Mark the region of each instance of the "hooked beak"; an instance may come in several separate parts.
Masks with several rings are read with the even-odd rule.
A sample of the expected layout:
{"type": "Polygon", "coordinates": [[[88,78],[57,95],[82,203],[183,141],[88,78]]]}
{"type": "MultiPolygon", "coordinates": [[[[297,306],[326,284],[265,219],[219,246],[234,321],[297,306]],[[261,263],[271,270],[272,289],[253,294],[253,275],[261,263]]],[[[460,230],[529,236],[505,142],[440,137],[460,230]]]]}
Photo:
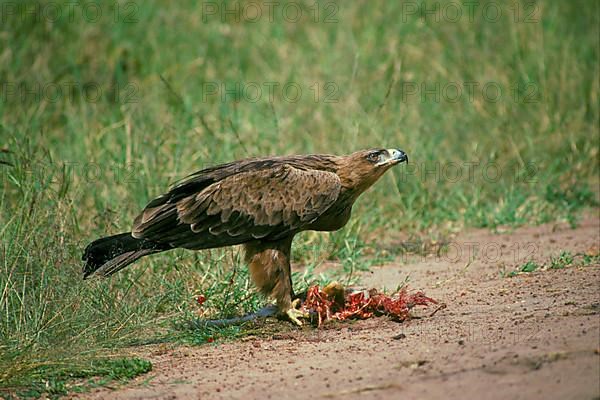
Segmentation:
{"type": "Polygon", "coordinates": [[[408,162],[408,158],[407,154],[403,151],[398,149],[386,149],[387,153],[388,153],[388,157],[381,161],[378,165],[393,165],[398,164],[404,162],[408,162]]]}

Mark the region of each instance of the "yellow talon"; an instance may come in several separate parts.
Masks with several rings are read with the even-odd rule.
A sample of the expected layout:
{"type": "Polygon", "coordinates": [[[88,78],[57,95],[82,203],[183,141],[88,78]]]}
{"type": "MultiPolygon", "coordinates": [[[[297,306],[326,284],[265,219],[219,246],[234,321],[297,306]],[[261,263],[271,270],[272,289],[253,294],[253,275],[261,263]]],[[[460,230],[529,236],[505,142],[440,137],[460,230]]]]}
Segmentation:
{"type": "Polygon", "coordinates": [[[291,304],[291,308],[293,309],[297,309],[299,305],[300,301],[300,299],[298,298],[296,299],[294,299],[291,304]]]}
{"type": "Polygon", "coordinates": [[[304,324],[297,318],[307,318],[309,317],[308,313],[306,313],[294,308],[291,308],[286,311],[286,314],[290,321],[298,325],[298,326],[302,326],[304,324]]]}
{"type": "Polygon", "coordinates": [[[298,309],[300,303],[300,299],[296,299],[292,301],[291,306],[285,313],[289,320],[299,326],[303,325],[302,321],[299,320],[299,318],[309,318],[309,314],[298,309]]]}

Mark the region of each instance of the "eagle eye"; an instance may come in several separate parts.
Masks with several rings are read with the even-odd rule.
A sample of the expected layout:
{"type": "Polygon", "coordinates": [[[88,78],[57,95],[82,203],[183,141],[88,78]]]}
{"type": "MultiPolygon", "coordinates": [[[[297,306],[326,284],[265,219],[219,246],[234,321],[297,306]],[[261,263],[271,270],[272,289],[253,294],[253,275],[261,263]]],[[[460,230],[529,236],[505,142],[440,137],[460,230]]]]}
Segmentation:
{"type": "Polygon", "coordinates": [[[376,163],[380,161],[380,152],[378,151],[372,151],[374,152],[370,152],[367,156],[367,160],[371,162],[376,163]]]}

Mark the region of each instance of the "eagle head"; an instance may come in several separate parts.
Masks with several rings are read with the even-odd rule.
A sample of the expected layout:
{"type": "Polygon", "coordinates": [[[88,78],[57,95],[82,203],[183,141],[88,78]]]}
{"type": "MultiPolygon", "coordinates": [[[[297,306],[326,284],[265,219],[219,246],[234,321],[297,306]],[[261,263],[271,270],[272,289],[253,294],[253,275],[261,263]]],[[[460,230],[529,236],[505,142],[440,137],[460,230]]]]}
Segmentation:
{"type": "Polygon", "coordinates": [[[385,149],[381,148],[358,151],[347,156],[343,157],[336,172],[341,179],[343,187],[353,190],[358,195],[375,183],[388,169],[397,164],[404,162],[408,162],[408,156],[404,151],[397,149],[385,149]]]}

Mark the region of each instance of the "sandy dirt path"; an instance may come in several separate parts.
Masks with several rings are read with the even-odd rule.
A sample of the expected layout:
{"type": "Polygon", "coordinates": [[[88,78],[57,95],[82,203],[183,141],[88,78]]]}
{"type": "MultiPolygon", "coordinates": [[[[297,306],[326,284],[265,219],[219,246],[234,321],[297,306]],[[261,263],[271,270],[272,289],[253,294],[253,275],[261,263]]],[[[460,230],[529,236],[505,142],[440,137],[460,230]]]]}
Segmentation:
{"type": "Polygon", "coordinates": [[[415,399],[599,399],[600,393],[600,264],[537,271],[512,277],[501,276],[531,259],[543,264],[564,249],[574,253],[598,253],[600,239],[598,214],[594,213],[573,230],[563,224],[521,228],[509,233],[493,234],[484,230],[470,231],[458,236],[445,256],[409,257],[375,268],[361,279],[365,286],[393,288],[409,274],[411,288],[425,290],[426,294],[446,303],[448,307],[431,317],[421,310],[423,317],[399,324],[384,318],[334,324],[323,328],[282,329],[280,333],[237,341],[196,347],[140,348],[139,353],[153,362],[153,371],[120,388],[103,388],[72,398],[118,399],[415,399]]]}

